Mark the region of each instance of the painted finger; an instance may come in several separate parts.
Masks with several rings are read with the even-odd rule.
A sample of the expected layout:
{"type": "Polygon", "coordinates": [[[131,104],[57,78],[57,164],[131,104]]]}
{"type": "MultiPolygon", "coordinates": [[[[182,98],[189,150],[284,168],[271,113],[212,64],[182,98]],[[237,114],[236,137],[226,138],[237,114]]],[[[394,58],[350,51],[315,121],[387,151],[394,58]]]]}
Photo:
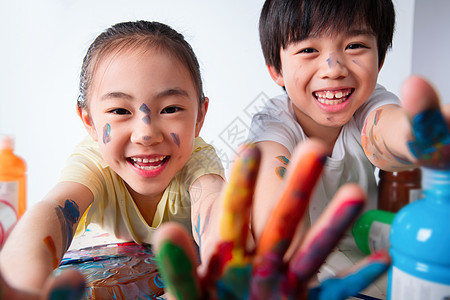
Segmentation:
{"type": "Polygon", "coordinates": [[[300,295],[305,292],[306,287],[311,279],[317,272],[330,252],[332,251],[356,217],[358,216],[364,206],[366,197],[364,191],[357,184],[349,183],[340,188],[324,212],[308,233],[305,238],[299,250],[292,259],[289,266],[288,275],[285,284],[286,293],[290,295],[300,295]]]}
{"type": "Polygon", "coordinates": [[[246,145],[240,150],[240,155],[235,163],[231,174],[229,183],[227,184],[223,193],[223,211],[220,230],[221,240],[215,255],[211,258],[207,275],[204,279],[209,281],[205,285],[211,285],[210,281],[216,278],[217,294],[218,299],[247,298],[249,287],[249,280],[251,273],[251,259],[247,254],[246,246],[249,230],[250,214],[255,185],[260,162],[260,151],[255,145],[246,145]]]}
{"type": "Polygon", "coordinates": [[[445,120],[440,109],[439,102],[439,98],[433,87],[425,80],[416,76],[411,76],[405,83],[402,90],[403,102],[403,107],[411,119],[414,139],[408,143],[411,152],[418,160],[420,165],[435,168],[446,168],[450,167],[450,134],[445,120]]]}
{"type": "Polygon", "coordinates": [[[155,255],[159,270],[164,280],[167,292],[175,299],[202,299],[202,294],[196,270],[196,256],[192,239],[184,227],[176,223],[164,223],[158,228],[153,237],[153,244],[155,251],[155,255]]]}
{"type": "Polygon", "coordinates": [[[326,151],[325,146],[320,142],[311,140],[300,145],[294,154],[289,166],[286,177],[282,194],[267,223],[257,247],[257,254],[255,258],[251,288],[251,294],[253,298],[260,299],[278,292],[278,285],[280,281],[280,277],[283,272],[283,257],[292,240],[298,225],[307,210],[310,195],[321,172],[326,159],[326,151]]]}
{"type": "Polygon", "coordinates": [[[255,185],[261,157],[259,149],[255,146],[250,144],[243,147],[233,167],[229,182],[226,186],[223,193],[223,213],[221,221],[221,228],[220,233],[223,243],[232,243],[232,255],[231,260],[236,263],[245,260],[246,252],[246,246],[249,230],[250,215],[255,185]]]}
{"type": "Polygon", "coordinates": [[[85,280],[82,274],[76,270],[68,270],[63,272],[55,278],[50,278],[47,282],[44,288],[44,292],[47,296],[43,297],[43,299],[60,300],[67,299],[74,300],[78,299],[82,299],[85,289],[86,285],[85,280]]]}
{"type": "Polygon", "coordinates": [[[346,299],[352,296],[357,296],[359,292],[363,290],[376,280],[380,276],[387,271],[391,262],[389,255],[385,250],[373,254],[362,261],[352,268],[346,275],[342,275],[337,278],[331,278],[324,281],[317,287],[310,289],[308,298],[309,300],[332,299],[346,299]]]}

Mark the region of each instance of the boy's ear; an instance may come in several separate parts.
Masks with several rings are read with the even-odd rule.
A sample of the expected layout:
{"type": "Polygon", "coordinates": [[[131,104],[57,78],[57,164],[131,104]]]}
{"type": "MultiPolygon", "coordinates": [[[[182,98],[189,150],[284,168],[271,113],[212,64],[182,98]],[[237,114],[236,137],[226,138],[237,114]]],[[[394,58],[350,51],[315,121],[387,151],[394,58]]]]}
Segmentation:
{"type": "Polygon", "coordinates": [[[195,137],[198,137],[200,133],[200,131],[203,125],[208,108],[209,104],[209,101],[208,97],[204,97],[204,100],[200,107],[198,116],[197,117],[197,121],[195,129],[195,137]]]}
{"type": "Polygon", "coordinates": [[[91,136],[93,140],[97,142],[99,140],[98,139],[95,127],[94,126],[87,110],[86,109],[82,109],[77,107],[77,112],[90,136],[91,136]]]}
{"type": "Polygon", "coordinates": [[[269,72],[272,79],[279,85],[283,87],[285,86],[284,80],[282,74],[276,70],[274,66],[270,65],[267,65],[268,69],[269,72]]]}

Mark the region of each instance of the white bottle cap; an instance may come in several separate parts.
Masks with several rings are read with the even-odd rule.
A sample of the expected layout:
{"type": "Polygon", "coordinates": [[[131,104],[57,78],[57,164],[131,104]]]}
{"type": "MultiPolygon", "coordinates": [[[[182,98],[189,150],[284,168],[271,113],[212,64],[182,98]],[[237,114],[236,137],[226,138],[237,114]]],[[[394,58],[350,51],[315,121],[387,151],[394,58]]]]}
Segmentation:
{"type": "Polygon", "coordinates": [[[11,137],[7,135],[0,135],[0,149],[14,149],[14,139],[11,137]]]}

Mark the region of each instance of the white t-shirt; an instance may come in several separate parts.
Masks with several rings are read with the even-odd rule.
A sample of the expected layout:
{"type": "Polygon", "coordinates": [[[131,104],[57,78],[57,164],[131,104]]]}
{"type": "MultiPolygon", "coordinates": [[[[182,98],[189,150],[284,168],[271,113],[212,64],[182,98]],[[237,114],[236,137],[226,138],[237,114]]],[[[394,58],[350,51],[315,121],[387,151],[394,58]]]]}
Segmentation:
{"type": "MultiPolygon", "coordinates": [[[[311,223],[315,222],[341,185],[350,182],[358,183],[367,193],[369,198],[365,209],[375,209],[377,205],[377,186],[374,172],[375,168],[367,158],[363,150],[361,142],[361,132],[367,117],[371,111],[383,105],[390,104],[399,104],[398,98],[378,84],[370,97],[355,113],[348,123],[343,126],[339,136],[335,143],[331,157],[327,158],[323,173],[316,186],[310,202],[310,213],[311,223]]],[[[253,116],[249,136],[249,142],[272,141],[279,143],[287,148],[291,154],[298,143],[308,139],[296,118],[292,102],[286,94],[269,100],[263,109],[253,116]]]]}

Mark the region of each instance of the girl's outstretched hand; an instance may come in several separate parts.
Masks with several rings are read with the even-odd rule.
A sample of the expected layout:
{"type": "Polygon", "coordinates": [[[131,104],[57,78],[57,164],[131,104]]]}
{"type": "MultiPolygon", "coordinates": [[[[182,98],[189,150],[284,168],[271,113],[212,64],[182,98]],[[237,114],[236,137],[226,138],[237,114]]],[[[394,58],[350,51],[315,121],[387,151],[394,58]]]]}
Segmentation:
{"type": "Polygon", "coordinates": [[[223,193],[223,211],[219,242],[214,253],[201,274],[197,269],[195,249],[189,233],[177,223],[167,223],[160,227],[154,236],[154,244],[157,260],[169,294],[173,299],[344,299],[359,292],[371,283],[389,267],[390,259],[386,252],[380,252],[370,256],[340,277],[326,280],[319,285],[313,286],[317,271],[361,210],[365,202],[365,195],[361,188],[354,184],[348,184],[341,188],[316,224],[307,232],[300,245],[288,260],[285,255],[291,243],[298,225],[307,210],[310,196],[325,161],[325,146],[315,141],[310,141],[302,144],[294,154],[285,177],[285,185],[275,208],[255,249],[247,249],[246,244],[249,231],[250,214],[255,181],[257,176],[260,158],[259,150],[254,146],[248,146],[241,153],[231,173],[230,181],[223,193]]]}
{"type": "Polygon", "coordinates": [[[85,287],[85,279],[80,272],[73,270],[69,270],[56,277],[50,277],[41,291],[34,293],[17,290],[6,283],[0,275],[0,299],[29,300],[34,300],[32,299],[41,300],[47,299],[56,300],[71,300],[80,299],[83,295],[85,287]]]}
{"type": "Polygon", "coordinates": [[[435,90],[427,81],[420,77],[416,76],[412,76],[405,81],[402,91],[402,104],[411,121],[413,137],[408,144],[410,150],[417,159],[417,164],[424,167],[439,169],[446,169],[450,168],[450,133],[449,129],[450,119],[450,106],[440,106],[439,98],[435,90]]]}

